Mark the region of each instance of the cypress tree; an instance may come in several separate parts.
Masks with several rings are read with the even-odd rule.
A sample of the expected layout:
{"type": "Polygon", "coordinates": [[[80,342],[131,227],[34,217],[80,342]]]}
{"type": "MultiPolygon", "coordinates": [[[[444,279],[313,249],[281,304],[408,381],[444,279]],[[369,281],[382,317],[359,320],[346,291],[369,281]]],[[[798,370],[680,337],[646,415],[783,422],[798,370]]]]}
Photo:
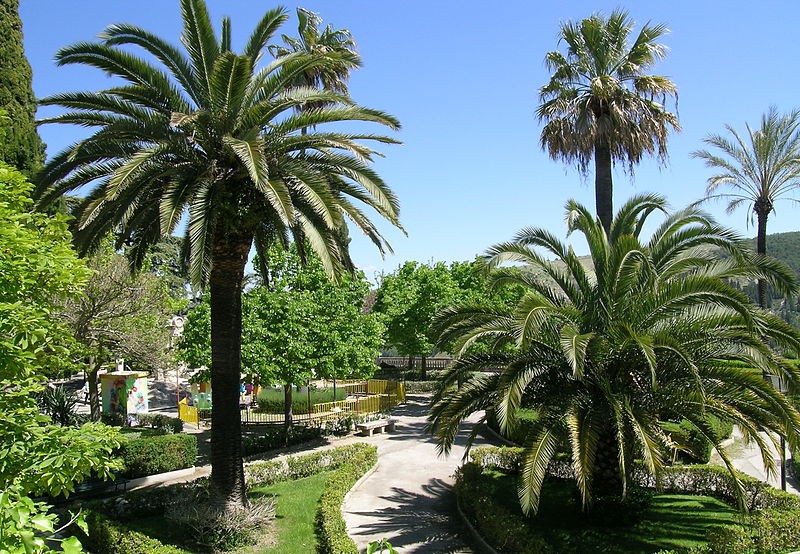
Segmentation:
{"type": "Polygon", "coordinates": [[[12,165],[29,176],[44,162],[44,146],[37,132],[35,125],[36,100],[32,88],[32,73],[31,68],[24,54],[23,44],[22,24],[19,14],[19,0],[0,0],[0,110],[5,111],[9,121],[4,122],[5,132],[0,135],[0,160],[12,165]]]}

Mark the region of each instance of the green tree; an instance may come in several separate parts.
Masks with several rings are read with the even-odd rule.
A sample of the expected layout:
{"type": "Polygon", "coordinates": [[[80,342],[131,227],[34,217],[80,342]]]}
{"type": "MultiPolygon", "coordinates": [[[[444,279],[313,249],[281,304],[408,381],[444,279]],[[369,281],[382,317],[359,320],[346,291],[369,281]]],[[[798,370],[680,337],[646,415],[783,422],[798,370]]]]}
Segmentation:
{"type": "Polygon", "coordinates": [[[6,111],[11,121],[0,138],[0,160],[13,166],[29,176],[44,162],[44,148],[35,126],[36,101],[32,88],[32,74],[30,66],[24,54],[22,26],[18,11],[19,7],[19,0],[0,0],[0,83],[0,110],[6,111]]]}
{"type": "MultiPolygon", "coordinates": [[[[800,425],[800,414],[792,402],[751,370],[728,362],[737,361],[785,379],[792,391],[798,391],[800,372],[766,345],[764,337],[778,347],[796,349],[800,344],[800,334],[777,317],[756,307],[724,280],[739,277],[762,277],[785,292],[797,289],[793,272],[778,262],[754,255],[736,234],[717,225],[709,216],[694,207],[668,215],[646,241],[641,231],[651,213],[665,210],[665,198],[653,195],[633,198],[616,214],[609,237],[591,211],[573,201],[566,203],[569,231],[584,234],[592,263],[586,268],[570,248],[544,229],[524,229],[510,242],[491,247],[486,256],[492,266],[510,261],[538,267],[548,278],[535,280],[528,271],[516,275],[528,291],[514,309],[492,310],[460,305],[446,310],[437,321],[444,340],[466,345],[480,337],[490,338],[497,347],[486,354],[462,355],[442,381],[430,417],[430,428],[444,451],[449,451],[461,422],[476,410],[493,408],[504,433],[513,430],[520,407],[533,408],[539,415],[527,442],[519,496],[524,512],[536,512],[545,471],[556,450],[567,450],[585,509],[596,495],[625,495],[636,457],[657,475],[670,449],[659,422],[666,414],[687,420],[714,445],[734,477],[733,466],[708,420],[708,414],[733,422],[751,436],[762,452],[768,470],[775,469],[767,443],[781,436],[796,444],[800,425]],[[557,263],[549,262],[536,248],[556,257],[557,263]],[[721,248],[731,256],[720,260],[715,248],[721,248]],[[499,375],[481,372],[500,367],[499,375]],[[466,382],[460,389],[452,388],[460,379],[466,382]],[[758,433],[767,430],[770,440],[758,433]]],[[[514,278],[501,269],[497,279],[514,278]]]]}
{"type": "Polygon", "coordinates": [[[82,253],[93,247],[112,229],[118,230],[134,262],[141,263],[148,247],[173,231],[187,211],[186,238],[191,281],[210,287],[212,372],[215,407],[212,413],[211,483],[215,500],[228,507],[246,502],[241,449],[241,424],[238,403],[241,363],[241,301],[244,270],[253,241],[258,245],[289,229],[307,239],[331,275],[352,268],[342,230],[348,221],[361,228],[383,253],[389,246],[362,208],[368,207],[398,226],[398,200],[370,165],[375,152],[364,142],[392,143],[396,141],[379,135],[343,132],[341,122],[365,122],[397,129],[400,123],[386,113],[361,107],[342,95],[307,87],[290,87],[300,71],[327,63],[325,58],[297,54],[259,65],[268,43],[286,17],[281,9],[270,10],[259,22],[239,55],[231,51],[231,22],[224,17],[219,37],[214,31],[203,0],[181,0],[183,50],[140,28],[126,24],[112,25],[102,33],[100,43],[78,43],[57,52],[57,64],[85,64],[105,71],[127,83],[102,91],[57,94],[41,102],[72,110],[44,122],[88,125],[96,130],[90,137],[70,146],[52,158],[41,173],[37,197],[41,206],[85,184],[96,183],[79,210],[75,237],[82,253]],[[131,53],[128,46],[137,46],[160,62],[160,66],[131,53]],[[324,107],[297,113],[295,108],[314,102],[324,102],[324,107]],[[319,130],[331,123],[336,130],[319,130]]]}
{"type": "MultiPolygon", "coordinates": [[[[775,211],[775,203],[782,198],[797,203],[795,198],[785,198],[800,187],[800,111],[796,110],[786,114],[780,114],[774,106],[762,116],[760,128],[754,129],[745,123],[747,134],[743,136],[730,126],[726,125],[729,136],[710,135],[703,141],[713,149],[694,151],[691,156],[705,160],[706,166],[721,172],[709,178],[706,193],[708,199],[728,199],[727,212],[731,213],[745,204],[757,220],[756,252],[765,256],[767,252],[767,223],[769,215],[775,211]]],[[[767,282],[761,278],[758,282],[758,302],[762,308],[767,308],[767,282]]]]}
{"type": "MultiPolygon", "coordinates": [[[[52,217],[30,212],[32,187],[19,172],[0,162],[0,337],[0,425],[1,446],[0,463],[0,551],[17,554],[51,552],[53,543],[44,541],[55,532],[57,518],[47,505],[31,498],[45,494],[57,495],[74,490],[74,485],[93,472],[104,477],[117,468],[110,451],[119,445],[115,431],[99,424],[87,424],[80,428],[62,427],[50,424],[49,419],[40,415],[35,397],[44,389],[44,373],[57,358],[69,358],[69,333],[54,315],[56,310],[54,300],[78,294],[89,273],[70,246],[70,236],[64,216],[52,217]]],[[[63,552],[80,552],[80,544],[73,537],[62,542],[63,552]]]]}
{"type": "MultiPolygon", "coordinates": [[[[363,298],[368,291],[368,285],[363,275],[344,277],[340,283],[332,283],[326,276],[321,262],[311,254],[304,264],[294,247],[288,250],[275,247],[269,250],[270,286],[257,286],[244,295],[242,371],[260,384],[283,384],[285,395],[285,421],[288,427],[292,422],[292,387],[314,378],[359,378],[371,376],[375,369],[374,361],[382,338],[383,328],[376,316],[362,313],[363,298]]],[[[190,310],[181,346],[182,356],[194,368],[210,363],[210,321],[208,304],[204,302],[190,310]]]]}
{"type": "Polygon", "coordinates": [[[552,73],[549,83],[540,89],[541,104],[537,110],[538,120],[546,122],[541,134],[541,144],[554,159],[559,158],[568,163],[576,162],[584,175],[592,158],[595,167],[596,212],[608,234],[613,216],[613,195],[612,168],[614,161],[624,162],[631,173],[644,154],[654,154],[663,160],[667,154],[667,136],[670,128],[679,129],[677,117],[665,109],[664,102],[668,96],[677,97],[676,85],[666,77],[647,74],[649,70],[666,54],[666,47],[656,41],[669,31],[663,24],[645,24],[631,44],[630,39],[634,24],[625,10],[615,10],[608,18],[598,13],[576,24],[570,20],[560,25],[559,38],[566,46],[566,54],[556,51],[549,52],[544,61],[552,73]]]}
{"type": "Polygon", "coordinates": [[[98,373],[102,366],[112,364],[115,358],[125,358],[134,368],[155,371],[163,369],[168,362],[169,330],[166,325],[171,313],[167,285],[151,272],[142,272],[133,275],[126,260],[107,244],[87,261],[87,267],[93,271],[80,297],[68,298],[60,307],[58,317],[67,324],[74,338],[81,347],[75,352],[83,359],[87,359],[87,377],[92,420],[97,421],[101,417],[98,390],[98,373]]]}
{"type": "Polygon", "coordinates": [[[453,303],[457,297],[456,285],[448,267],[442,262],[430,265],[409,261],[402,265],[393,273],[382,277],[377,293],[373,311],[379,314],[386,329],[387,344],[395,348],[400,355],[409,357],[409,370],[413,369],[413,359],[417,356],[421,357],[421,370],[423,377],[426,372],[426,357],[432,353],[435,340],[431,332],[431,324],[435,315],[444,307],[453,303]]]}

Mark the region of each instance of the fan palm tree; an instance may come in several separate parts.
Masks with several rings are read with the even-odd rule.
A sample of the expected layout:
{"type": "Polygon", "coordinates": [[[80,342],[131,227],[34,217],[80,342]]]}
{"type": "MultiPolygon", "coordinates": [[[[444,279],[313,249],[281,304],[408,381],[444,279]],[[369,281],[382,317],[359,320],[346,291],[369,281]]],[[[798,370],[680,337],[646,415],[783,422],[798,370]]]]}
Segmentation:
{"type": "MultiPolygon", "coordinates": [[[[747,134],[743,136],[730,126],[726,125],[729,136],[710,135],[703,141],[713,149],[692,152],[692,157],[704,159],[706,166],[721,172],[708,179],[706,195],[710,199],[728,199],[727,212],[731,213],[746,204],[751,215],[755,215],[757,222],[756,252],[766,256],[766,240],[768,216],[775,211],[775,203],[800,187],[800,109],[781,115],[774,106],[762,116],[760,128],[754,129],[745,123],[747,134]]],[[[762,278],[758,283],[758,302],[763,309],[767,306],[767,284],[762,278]]]]}
{"type": "Polygon", "coordinates": [[[211,482],[218,500],[228,507],[245,502],[238,403],[241,347],[241,296],[244,271],[253,242],[258,246],[292,232],[313,247],[330,274],[353,268],[347,253],[346,221],[361,229],[383,252],[390,248],[363,208],[367,207],[398,227],[398,199],[369,164],[376,153],[364,142],[395,143],[388,137],[328,130],[302,134],[303,129],[350,121],[369,122],[396,130],[400,125],[391,115],[358,106],[343,95],[310,87],[292,87],[299,73],[326,63],[325,57],[294,54],[259,64],[271,38],[287,17],[281,9],[269,10],[258,23],[240,55],[231,51],[231,22],[223,18],[220,37],[214,31],[203,0],[181,0],[183,50],[135,25],[113,25],[105,30],[99,43],[77,43],[56,53],[58,65],[79,64],[93,66],[121,79],[123,83],[103,91],[63,93],[42,100],[42,104],[63,106],[71,110],[43,122],[77,124],[93,129],[93,134],[53,157],[39,175],[38,202],[40,206],[84,185],[93,186],[77,214],[75,240],[82,253],[90,250],[111,231],[127,245],[133,264],[140,264],[148,247],[177,228],[182,216],[187,215],[185,243],[192,282],[210,287],[213,392],[211,482]],[[129,46],[139,47],[161,65],[130,53],[129,46]],[[324,107],[296,112],[296,107],[317,102],[324,107]]]}
{"type": "Polygon", "coordinates": [[[677,88],[671,80],[663,76],[649,75],[648,71],[666,54],[666,47],[656,41],[669,31],[664,25],[645,25],[631,44],[630,39],[634,24],[626,11],[616,10],[608,17],[593,15],[577,24],[569,21],[561,25],[559,37],[566,44],[567,52],[552,51],[546,55],[545,62],[552,74],[549,83],[540,89],[541,104],[537,110],[538,120],[546,122],[540,137],[541,144],[553,159],[561,158],[568,163],[577,162],[581,172],[586,174],[590,161],[594,158],[596,211],[608,233],[613,216],[612,165],[614,161],[625,162],[631,172],[645,154],[655,154],[662,162],[667,156],[667,136],[670,128],[679,130],[677,116],[665,109],[666,97],[677,98],[677,88]]]}
{"type": "MultiPolygon", "coordinates": [[[[754,306],[723,279],[741,276],[760,276],[786,292],[797,288],[791,271],[781,263],[757,256],[745,248],[735,234],[719,226],[694,206],[668,216],[647,241],[640,235],[649,215],[666,207],[662,196],[649,195],[632,198],[618,213],[607,236],[601,224],[582,204],[567,202],[567,225],[585,236],[591,258],[585,266],[572,249],[544,229],[524,228],[513,241],[492,247],[485,256],[491,266],[510,261],[527,264],[530,271],[495,270],[494,281],[520,283],[529,290],[513,310],[493,309],[467,305],[447,309],[438,319],[442,342],[454,341],[462,354],[445,376],[435,397],[429,425],[444,453],[450,449],[462,420],[477,410],[493,408],[503,433],[513,429],[518,408],[529,407],[539,413],[533,433],[529,435],[519,491],[523,511],[536,513],[546,469],[556,450],[567,450],[585,509],[597,494],[625,495],[635,458],[641,458],[652,473],[658,474],[672,445],[659,423],[664,416],[689,420],[716,448],[720,446],[708,419],[708,414],[736,423],[760,448],[766,468],[775,469],[762,428],[796,445],[800,416],[795,406],[753,371],[728,362],[738,360],[782,378],[796,391],[800,382],[800,372],[765,345],[764,336],[780,347],[795,348],[800,345],[800,334],[780,319],[754,306]],[[495,348],[484,354],[464,354],[469,345],[480,338],[488,338],[495,348]],[[535,248],[542,248],[558,261],[549,263],[535,248]],[[718,259],[715,249],[724,249],[731,257],[718,259]]],[[[717,450],[732,474],[734,468],[724,449],[717,450]]]]}

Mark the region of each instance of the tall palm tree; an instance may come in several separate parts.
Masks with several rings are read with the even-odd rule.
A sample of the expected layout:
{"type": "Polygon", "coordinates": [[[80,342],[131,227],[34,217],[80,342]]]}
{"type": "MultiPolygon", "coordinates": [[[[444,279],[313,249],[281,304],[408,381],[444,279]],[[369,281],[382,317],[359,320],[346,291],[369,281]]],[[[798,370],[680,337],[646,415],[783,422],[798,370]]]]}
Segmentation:
{"type": "Polygon", "coordinates": [[[644,154],[655,154],[662,162],[667,156],[667,136],[670,128],[679,130],[678,118],[664,107],[667,97],[677,98],[676,85],[666,77],[647,74],[666,53],[666,47],[656,41],[669,31],[664,24],[644,25],[631,44],[630,39],[634,24],[626,11],[616,10],[608,17],[596,14],[577,24],[569,21],[561,25],[559,37],[567,46],[566,55],[556,50],[546,54],[545,63],[552,73],[549,83],[540,89],[540,105],[537,111],[539,120],[546,122],[539,141],[553,159],[561,158],[568,163],[577,162],[582,174],[587,172],[590,161],[594,158],[596,211],[605,228],[609,232],[613,215],[612,165],[614,161],[624,162],[631,173],[644,154]]]}
{"type": "MultiPolygon", "coordinates": [[[[751,215],[755,214],[757,222],[756,252],[766,256],[767,217],[775,210],[776,201],[785,197],[800,187],[800,109],[781,115],[773,105],[762,117],[760,128],[754,129],[745,123],[747,133],[744,137],[729,125],[725,127],[730,136],[710,135],[703,141],[713,149],[692,152],[693,157],[705,160],[706,166],[721,172],[708,179],[706,194],[708,199],[728,199],[727,213],[731,213],[743,205],[747,205],[751,215]]],[[[763,309],[767,306],[767,284],[762,278],[758,283],[758,302],[763,309]]],[[[798,203],[794,197],[786,199],[798,203]]]]}
{"type": "MultiPolygon", "coordinates": [[[[625,495],[635,458],[640,458],[657,475],[671,446],[659,423],[664,416],[689,420],[714,446],[720,446],[707,418],[709,414],[736,423],[760,448],[766,468],[776,468],[761,429],[797,444],[800,414],[795,406],[753,371],[728,363],[735,360],[784,378],[794,392],[800,384],[800,372],[765,345],[764,336],[780,347],[795,349],[800,343],[800,334],[782,320],[758,308],[723,279],[741,276],[762,276],[783,290],[796,290],[794,275],[786,266],[747,251],[735,234],[719,226],[695,206],[668,216],[647,241],[640,235],[649,215],[666,207],[663,197],[650,195],[633,198],[619,211],[612,224],[609,238],[589,210],[573,201],[567,202],[568,229],[584,234],[591,260],[587,268],[571,248],[543,229],[524,228],[513,241],[492,247],[485,256],[492,266],[508,261],[528,264],[533,271],[496,270],[495,281],[520,283],[529,290],[513,310],[468,305],[449,308],[438,319],[442,342],[454,341],[462,354],[443,379],[435,397],[429,425],[444,452],[450,449],[461,422],[476,410],[493,408],[504,433],[513,428],[519,407],[534,408],[539,416],[526,448],[520,487],[520,501],[525,512],[536,512],[545,471],[556,450],[569,451],[576,481],[586,509],[596,494],[625,495]],[[465,348],[480,338],[488,338],[495,348],[484,354],[464,355],[465,348]],[[709,245],[726,250],[731,257],[720,260],[709,245]],[[542,248],[558,261],[549,262],[535,248],[542,248]],[[482,372],[500,367],[498,374],[482,372]]],[[[732,463],[724,450],[717,449],[732,474],[732,463]]]]}
{"type": "Polygon", "coordinates": [[[298,86],[305,86],[328,90],[348,95],[347,81],[352,70],[361,66],[361,59],[356,50],[356,44],[350,32],[345,29],[335,30],[328,24],[320,33],[321,16],[303,8],[297,8],[298,28],[298,37],[281,34],[283,45],[270,45],[270,51],[277,57],[298,53],[314,56],[321,56],[328,59],[328,63],[309,68],[297,74],[294,84],[298,86]]]}
{"type": "Polygon", "coordinates": [[[127,245],[134,264],[140,263],[148,247],[177,228],[184,214],[188,214],[185,243],[192,282],[210,287],[213,392],[211,482],[219,501],[230,507],[245,501],[238,402],[241,348],[241,299],[243,275],[252,244],[261,245],[292,230],[306,239],[331,274],[351,268],[347,250],[346,221],[357,225],[383,253],[389,246],[362,207],[367,207],[398,227],[398,199],[370,165],[375,152],[363,142],[396,143],[389,137],[328,130],[302,134],[300,130],[349,121],[370,122],[396,130],[400,124],[390,115],[355,105],[349,98],[330,91],[291,86],[299,73],[326,63],[325,57],[295,54],[259,64],[269,41],[287,17],[281,8],[268,11],[259,22],[239,55],[231,51],[231,22],[223,18],[220,37],[216,36],[203,0],[181,0],[184,50],[134,25],[113,25],[105,30],[99,43],[78,43],[56,53],[58,65],[85,64],[105,71],[125,82],[104,91],[57,94],[42,101],[46,105],[59,105],[72,110],[43,122],[77,124],[92,128],[95,133],[53,157],[39,175],[38,202],[44,206],[61,195],[87,184],[93,186],[77,214],[76,241],[82,252],[90,250],[112,230],[127,245]],[[127,47],[138,46],[161,64],[131,54],[127,47]],[[295,107],[315,101],[325,106],[296,113],[295,107]]]}

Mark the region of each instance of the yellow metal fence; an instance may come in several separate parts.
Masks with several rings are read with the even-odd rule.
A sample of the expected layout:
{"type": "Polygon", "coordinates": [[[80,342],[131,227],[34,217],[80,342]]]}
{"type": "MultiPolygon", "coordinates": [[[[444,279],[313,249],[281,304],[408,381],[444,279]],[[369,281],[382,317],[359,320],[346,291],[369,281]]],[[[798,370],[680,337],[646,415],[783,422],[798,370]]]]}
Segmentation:
{"type": "MultiPolygon", "coordinates": [[[[359,416],[383,412],[405,402],[405,393],[402,382],[385,380],[367,380],[369,381],[345,382],[340,385],[347,391],[348,395],[357,397],[350,399],[313,405],[311,415],[301,419],[319,421],[330,421],[349,416],[359,416]]],[[[202,410],[204,414],[200,413],[196,407],[188,405],[187,400],[183,398],[178,405],[179,418],[185,422],[194,424],[198,428],[201,414],[206,418],[210,416],[210,410],[202,410]]],[[[264,423],[276,421],[284,416],[275,414],[262,414],[248,409],[242,411],[242,423],[264,423]]]]}
{"type": "Polygon", "coordinates": [[[197,408],[193,406],[189,406],[187,399],[184,398],[179,402],[178,407],[179,417],[182,421],[193,424],[199,428],[199,413],[197,408]]]}

